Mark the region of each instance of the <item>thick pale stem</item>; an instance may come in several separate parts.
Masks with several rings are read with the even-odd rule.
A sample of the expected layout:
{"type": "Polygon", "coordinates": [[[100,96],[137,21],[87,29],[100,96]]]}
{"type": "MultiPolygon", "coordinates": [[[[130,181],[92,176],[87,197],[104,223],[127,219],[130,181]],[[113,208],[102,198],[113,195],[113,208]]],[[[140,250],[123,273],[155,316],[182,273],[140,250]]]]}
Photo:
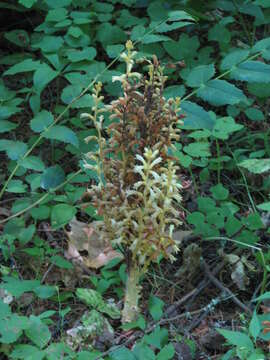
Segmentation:
{"type": "Polygon", "coordinates": [[[127,278],[126,287],[124,307],[122,313],[122,323],[128,323],[136,320],[137,317],[139,313],[139,304],[138,306],[140,294],[139,280],[140,274],[138,265],[133,260],[130,266],[127,278]]]}

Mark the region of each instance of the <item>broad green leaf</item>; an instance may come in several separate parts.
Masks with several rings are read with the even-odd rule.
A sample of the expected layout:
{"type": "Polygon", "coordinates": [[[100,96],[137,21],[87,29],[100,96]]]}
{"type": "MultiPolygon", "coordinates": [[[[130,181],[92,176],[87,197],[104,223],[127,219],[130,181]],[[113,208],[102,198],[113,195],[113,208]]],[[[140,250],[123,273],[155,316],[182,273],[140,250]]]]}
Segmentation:
{"type": "Polygon", "coordinates": [[[170,11],[168,14],[168,21],[170,21],[174,22],[174,21],[189,20],[194,21],[194,18],[189,14],[185,11],[179,10],[175,10],[177,11],[170,11]]]}
{"type": "Polygon", "coordinates": [[[262,56],[267,60],[270,60],[270,38],[266,38],[257,42],[253,47],[251,51],[253,53],[262,52],[262,56]]]}
{"type": "Polygon", "coordinates": [[[47,325],[46,325],[37,317],[33,315],[30,315],[30,319],[29,317],[30,322],[29,326],[25,331],[26,336],[36,345],[40,348],[42,349],[43,348],[47,345],[51,338],[51,334],[47,325]]]}
{"type": "Polygon", "coordinates": [[[173,359],[175,352],[174,346],[171,344],[166,344],[157,355],[156,360],[168,360],[173,359]]]}
{"type": "Polygon", "coordinates": [[[162,35],[151,34],[147,34],[142,37],[141,42],[143,44],[150,44],[152,43],[170,41],[171,39],[170,37],[162,35]]]}
{"type": "Polygon", "coordinates": [[[59,8],[59,7],[61,8],[69,6],[72,2],[72,0],[45,0],[45,2],[49,7],[50,8],[59,8]]]}
{"type": "Polygon", "coordinates": [[[76,295],[89,306],[97,310],[110,316],[111,318],[116,319],[120,318],[121,315],[119,309],[113,304],[108,304],[103,300],[102,295],[98,292],[92,289],[88,289],[78,288],[76,291],[76,295]]]}
{"type": "Polygon", "coordinates": [[[260,333],[261,329],[261,325],[259,319],[257,315],[256,310],[254,310],[252,318],[249,325],[249,332],[256,342],[256,340],[257,338],[260,333]]]}
{"type": "Polygon", "coordinates": [[[262,203],[256,206],[259,208],[259,209],[265,211],[270,212],[270,202],[266,202],[262,203]]]}
{"type": "Polygon", "coordinates": [[[27,59],[11,67],[6,71],[5,70],[4,75],[12,75],[25,72],[29,72],[34,71],[40,68],[41,64],[40,61],[34,61],[31,59],[27,59]]]}
{"type": "Polygon", "coordinates": [[[241,229],[242,225],[242,223],[236,218],[232,215],[227,219],[225,226],[224,227],[224,228],[228,237],[231,237],[241,229]]]}
{"type": "Polygon", "coordinates": [[[125,48],[124,49],[124,45],[120,44],[116,44],[114,45],[109,45],[106,47],[106,51],[108,55],[110,58],[114,58],[118,56],[123,52],[125,48]]]}
{"type": "Polygon", "coordinates": [[[261,6],[265,8],[269,8],[270,6],[270,4],[268,0],[255,0],[254,4],[257,5],[261,6]]]}
{"type": "Polygon", "coordinates": [[[179,39],[178,41],[168,41],[163,44],[164,47],[167,52],[173,59],[178,60],[182,60],[184,59],[188,61],[189,60],[196,56],[198,48],[199,48],[200,44],[198,39],[197,36],[190,37],[186,34],[182,34],[179,39]]]}
{"type": "Polygon", "coordinates": [[[79,142],[77,136],[74,131],[73,131],[67,127],[62,125],[54,125],[54,126],[45,132],[44,132],[43,136],[48,139],[51,139],[65,142],[73,145],[77,148],[79,146],[79,142]]]}
{"type": "Polygon", "coordinates": [[[130,350],[125,347],[121,347],[121,348],[114,351],[110,353],[110,356],[111,360],[138,360],[135,356],[130,350]]]}
{"type": "Polygon", "coordinates": [[[25,280],[17,279],[13,277],[9,276],[7,276],[3,278],[4,282],[0,284],[0,288],[2,288],[6,290],[10,293],[17,298],[20,297],[23,293],[32,291],[39,286],[40,286],[40,282],[37,280],[25,280]]]}
{"type": "Polygon", "coordinates": [[[25,30],[13,30],[9,32],[6,32],[4,36],[4,37],[11,42],[20,47],[25,47],[29,46],[30,40],[28,34],[25,30]]]}
{"type": "Polygon", "coordinates": [[[49,10],[46,16],[45,21],[52,22],[56,22],[63,21],[66,17],[68,13],[67,9],[63,8],[55,8],[57,9],[53,9],[49,10]]]}
{"type": "Polygon", "coordinates": [[[253,83],[259,83],[257,82],[266,83],[270,83],[270,65],[263,63],[259,61],[249,61],[236,65],[235,67],[230,74],[231,78],[236,80],[245,81],[253,83]]]}
{"type": "Polygon", "coordinates": [[[245,334],[237,331],[233,331],[222,329],[215,329],[223,336],[224,336],[227,341],[230,345],[233,345],[238,347],[242,347],[248,349],[252,351],[254,348],[254,346],[251,340],[248,335],[245,334]]]}
{"type": "Polygon", "coordinates": [[[3,319],[0,319],[0,335],[1,333],[0,341],[1,343],[8,344],[15,342],[22,334],[23,330],[27,329],[29,326],[29,322],[28,318],[24,316],[20,316],[16,314],[13,314],[9,317],[7,317],[3,319]]]}
{"type": "Polygon", "coordinates": [[[24,167],[26,169],[34,170],[39,172],[45,170],[45,166],[43,162],[40,158],[36,156],[31,155],[27,157],[20,162],[20,166],[24,167]]]}
{"type": "Polygon", "coordinates": [[[36,230],[36,228],[34,224],[31,224],[31,225],[27,227],[22,229],[18,235],[18,239],[21,244],[24,245],[28,243],[33,237],[36,230]]]}
{"type": "Polygon", "coordinates": [[[211,187],[210,189],[212,193],[214,198],[217,200],[221,201],[222,200],[226,200],[229,194],[229,191],[225,188],[224,188],[222,184],[218,184],[218,185],[211,187]]]}
{"type": "Polygon", "coordinates": [[[34,293],[40,298],[42,299],[46,299],[52,297],[56,292],[56,288],[54,286],[50,286],[43,285],[39,286],[34,289],[34,293]]]}
{"type": "Polygon", "coordinates": [[[209,143],[205,142],[194,142],[196,143],[192,143],[184,147],[183,149],[186,153],[192,157],[207,157],[211,156],[210,147],[209,143]]]}
{"type": "Polygon", "coordinates": [[[219,139],[226,140],[228,139],[231,133],[241,130],[243,127],[244,126],[240,124],[236,124],[233,118],[231,117],[224,117],[216,120],[216,123],[212,131],[212,135],[217,138],[219,139]]]}
{"type": "Polygon", "coordinates": [[[43,220],[48,219],[50,215],[50,207],[49,207],[45,205],[41,205],[40,207],[35,207],[35,208],[31,210],[31,215],[34,219],[43,220]]]}
{"type": "Polygon", "coordinates": [[[43,110],[40,112],[31,120],[30,125],[31,129],[35,132],[41,132],[47,128],[47,127],[53,123],[54,119],[52,113],[47,111],[48,110],[43,110]]]}
{"type": "Polygon", "coordinates": [[[220,43],[221,44],[227,44],[230,42],[231,38],[231,33],[223,24],[219,23],[218,23],[209,30],[208,35],[208,40],[211,41],[216,41],[220,43]]]}
{"type": "Polygon", "coordinates": [[[123,30],[119,27],[116,25],[112,25],[109,23],[103,23],[97,27],[97,32],[96,39],[101,43],[104,48],[108,45],[123,43],[127,40],[127,36],[123,30]]]}
{"type": "Polygon", "coordinates": [[[38,0],[19,0],[19,3],[25,7],[27,8],[31,8],[37,1],[38,0]]]}
{"type": "Polygon", "coordinates": [[[7,187],[6,191],[12,193],[25,193],[27,190],[27,186],[21,181],[23,180],[11,180],[9,183],[8,187],[7,187]]]}
{"type": "Polygon", "coordinates": [[[72,263],[68,261],[62,257],[58,255],[55,255],[50,258],[50,262],[55,265],[59,267],[59,268],[68,269],[72,269],[73,267],[72,263]]]}
{"type": "Polygon", "coordinates": [[[258,297],[254,300],[252,301],[256,301],[256,302],[265,300],[269,300],[270,298],[270,291],[269,291],[267,292],[266,292],[258,297]]]}
{"type": "Polygon", "coordinates": [[[27,144],[24,143],[19,141],[5,140],[0,140],[0,151],[6,151],[8,157],[12,160],[17,160],[25,154],[27,150],[27,144]]]}
{"type": "Polygon", "coordinates": [[[185,116],[184,120],[183,118],[184,126],[182,126],[186,129],[207,129],[211,130],[212,129],[214,125],[214,121],[213,120],[207,111],[206,111],[200,106],[194,103],[187,101],[183,101],[181,105],[182,112],[185,116]]]}
{"type": "Polygon", "coordinates": [[[12,360],[13,359],[32,360],[40,360],[44,359],[45,355],[46,355],[45,351],[43,351],[34,346],[26,344],[20,344],[14,346],[14,349],[10,355],[12,360]]]}
{"type": "Polygon", "coordinates": [[[81,50],[73,49],[68,50],[66,54],[68,58],[71,62],[78,62],[84,60],[90,61],[94,59],[97,53],[95,48],[91,47],[87,47],[81,50]]]}
{"type": "Polygon", "coordinates": [[[248,83],[247,87],[249,92],[259,98],[268,98],[270,95],[270,87],[268,84],[264,83],[248,83]]]}
{"type": "Polygon", "coordinates": [[[221,63],[221,70],[225,71],[230,69],[234,66],[240,63],[245,60],[248,56],[249,54],[249,50],[242,49],[238,49],[233,51],[224,57],[221,63]]]}
{"type": "Polygon", "coordinates": [[[14,129],[19,125],[12,122],[5,120],[0,120],[0,133],[8,132],[14,129]]]}
{"type": "Polygon", "coordinates": [[[76,209],[75,207],[68,204],[57,204],[52,208],[51,215],[51,223],[53,228],[56,229],[61,227],[67,224],[74,217],[76,213],[76,209]]]}
{"type": "Polygon", "coordinates": [[[148,305],[149,311],[154,321],[157,321],[162,317],[163,313],[164,302],[160,299],[158,297],[154,296],[151,294],[150,296],[148,305]]]}
{"type": "Polygon", "coordinates": [[[55,165],[46,169],[43,173],[41,179],[41,187],[46,190],[52,189],[57,187],[59,185],[65,181],[65,174],[63,170],[59,165],[55,165]]]}
{"type": "Polygon", "coordinates": [[[42,40],[37,43],[35,43],[31,46],[34,48],[39,48],[45,53],[58,53],[59,50],[62,46],[64,42],[63,38],[59,36],[45,35],[43,37],[42,35],[42,40]]]}
{"type": "Polygon", "coordinates": [[[209,80],[206,84],[202,85],[200,89],[198,90],[197,95],[212,105],[217,106],[222,106],[228,104],[232,105],[237,104],[242,101],[246,101],[246,98],[243,92],[235,86],[224,80],[209,80]]]}
{"type": "Polygon", "coordinates": [[[154,351],[147,345],[145,343],[141,342],[136,344],[135,345],[132,350],[133,354],[135,355],[136,359],[153,360],[155,360],[156,359],[154,351]]]}
{"type": "Polygon", "coordinates": [[[239,163],[239,167],[240,166],[245,168],[252,173],[257,174],[261,174],[270,170],[270,159],[248,159],[239,163]]]}
{"type": "Polygon", "coordinates": [[[204,84],[215,75],[215,68],[213,64],[209,64],[211,65],[200,65],[192,69],[187,78],[187,85],[191,87],[199,87],[203,84],[204,84]]]}
{"type": "Polygon", "coordinates": [[[164,328],[160,328],[160,326],[157,326],[154,331],[150,334],[149,335],[145,335],[144,338],[145,342],[150,345],[153,346],[158,349],[162,349],[163,346],[167,343],[168,339],[168,330],[164,328]]]}
{"type": "Polygon", "coordinates": [[[264,115],[262,111],[256,108],[249,108],[245,110],[245,113],[248,118],[253,121],[261,121],[265,120],[265,119],[264,115]]]}
{"type": "Polygon", "coordinates": [[[49,66],[46,64],[42,64],[35,72],[33,78],[33,86],[36,92],[41,93],[48,84],[59,75],[59,72],[55,71],[49,66]]]}

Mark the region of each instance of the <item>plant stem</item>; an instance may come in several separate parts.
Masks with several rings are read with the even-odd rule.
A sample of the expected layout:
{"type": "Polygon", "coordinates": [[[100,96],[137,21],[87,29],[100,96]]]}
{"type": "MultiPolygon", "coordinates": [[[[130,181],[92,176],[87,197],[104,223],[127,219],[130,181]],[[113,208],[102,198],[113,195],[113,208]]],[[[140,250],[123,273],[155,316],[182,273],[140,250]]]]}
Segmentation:
{"type": "Polygon", "coordinates": [[[128,323],[136,320],[137,317],[139,312],[139,308],[138,303],[139,303],[140,291],[139,282],[140,274],[138,264],[134,261],[132,260],[129,268],[127,277],[126,286],[124,305],[124,307],[122,313],[122,323],[128,323]]]}

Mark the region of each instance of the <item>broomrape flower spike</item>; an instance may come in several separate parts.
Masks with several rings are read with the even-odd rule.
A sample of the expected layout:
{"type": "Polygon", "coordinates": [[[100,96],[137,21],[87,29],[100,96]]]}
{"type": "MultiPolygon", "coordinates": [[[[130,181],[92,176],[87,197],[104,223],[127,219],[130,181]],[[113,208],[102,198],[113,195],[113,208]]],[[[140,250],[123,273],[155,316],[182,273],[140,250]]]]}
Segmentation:
{"type": "Polygon", "coordinates": [[[97,83],[93,90],[94,105],[91,114],[82,114],[82,117],[90,119],[96,129],[96,135],[88,137],[85,141],[96,141],[97,145],[96,151],[86,155],[91,163],[85,162],[85,167],[95,171],[99,180],[98,184],[91,185],[89,192],[93,203],[103,220],[98,222],[99,237],[123,249],[127,267],[127,279],[124,306],[122,313],[122,322],[129,322],[135,320],[139,311],[139,304],[140,292],[139,280],[142,274],[146,272],[151,262],[156,261],[161,255],[171,261],[175,260],[174,254],[180,250],[173,238],[174,228],[180,225],[177,207],[181,200],[180,192],[181,188],[177,174],[178,166],[173,157],[169,155],[169,148],[173,148],[174,141],[180,139],[178,126],[179,122],[180,98],[166,100],[163,96],[165,80],[162,68],[155,57],[152,63],[147,60],[149,67],[148,76],[142,77],[140,73],[133,72],[135,52],[131,40],[126,43],[126,51],[121,57],[126,63],[126,73],[122,76],[113,79],[121,82],[124,95],[107,105],[102,105],[101,84],[97,83]],[[111,124],[106,130],[106,135],[102,126],[103,116],[105,112],[109,113],[111,124]]]}

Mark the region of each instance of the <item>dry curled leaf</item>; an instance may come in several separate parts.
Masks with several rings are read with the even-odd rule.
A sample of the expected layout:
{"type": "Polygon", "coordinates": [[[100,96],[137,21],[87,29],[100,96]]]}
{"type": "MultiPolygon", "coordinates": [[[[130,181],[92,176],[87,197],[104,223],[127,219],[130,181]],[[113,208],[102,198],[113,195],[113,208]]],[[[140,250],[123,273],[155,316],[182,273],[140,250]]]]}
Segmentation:
{"type": "Polygon", "coordinates": [[[100,238],[96,230],[96,222],[89,224],[84,223],[75,219],[74,219],[69,223],[71,230],[66,232],[68,239],[68,249],[66,253],[66,258],[72,259],[76,262],[83,263],[86,267],[97,269],[105,265],[110,261],[115,258],[122,258],[123,256],[118,252],[112,249],[109,243],[107,243],[100,238]]]}

